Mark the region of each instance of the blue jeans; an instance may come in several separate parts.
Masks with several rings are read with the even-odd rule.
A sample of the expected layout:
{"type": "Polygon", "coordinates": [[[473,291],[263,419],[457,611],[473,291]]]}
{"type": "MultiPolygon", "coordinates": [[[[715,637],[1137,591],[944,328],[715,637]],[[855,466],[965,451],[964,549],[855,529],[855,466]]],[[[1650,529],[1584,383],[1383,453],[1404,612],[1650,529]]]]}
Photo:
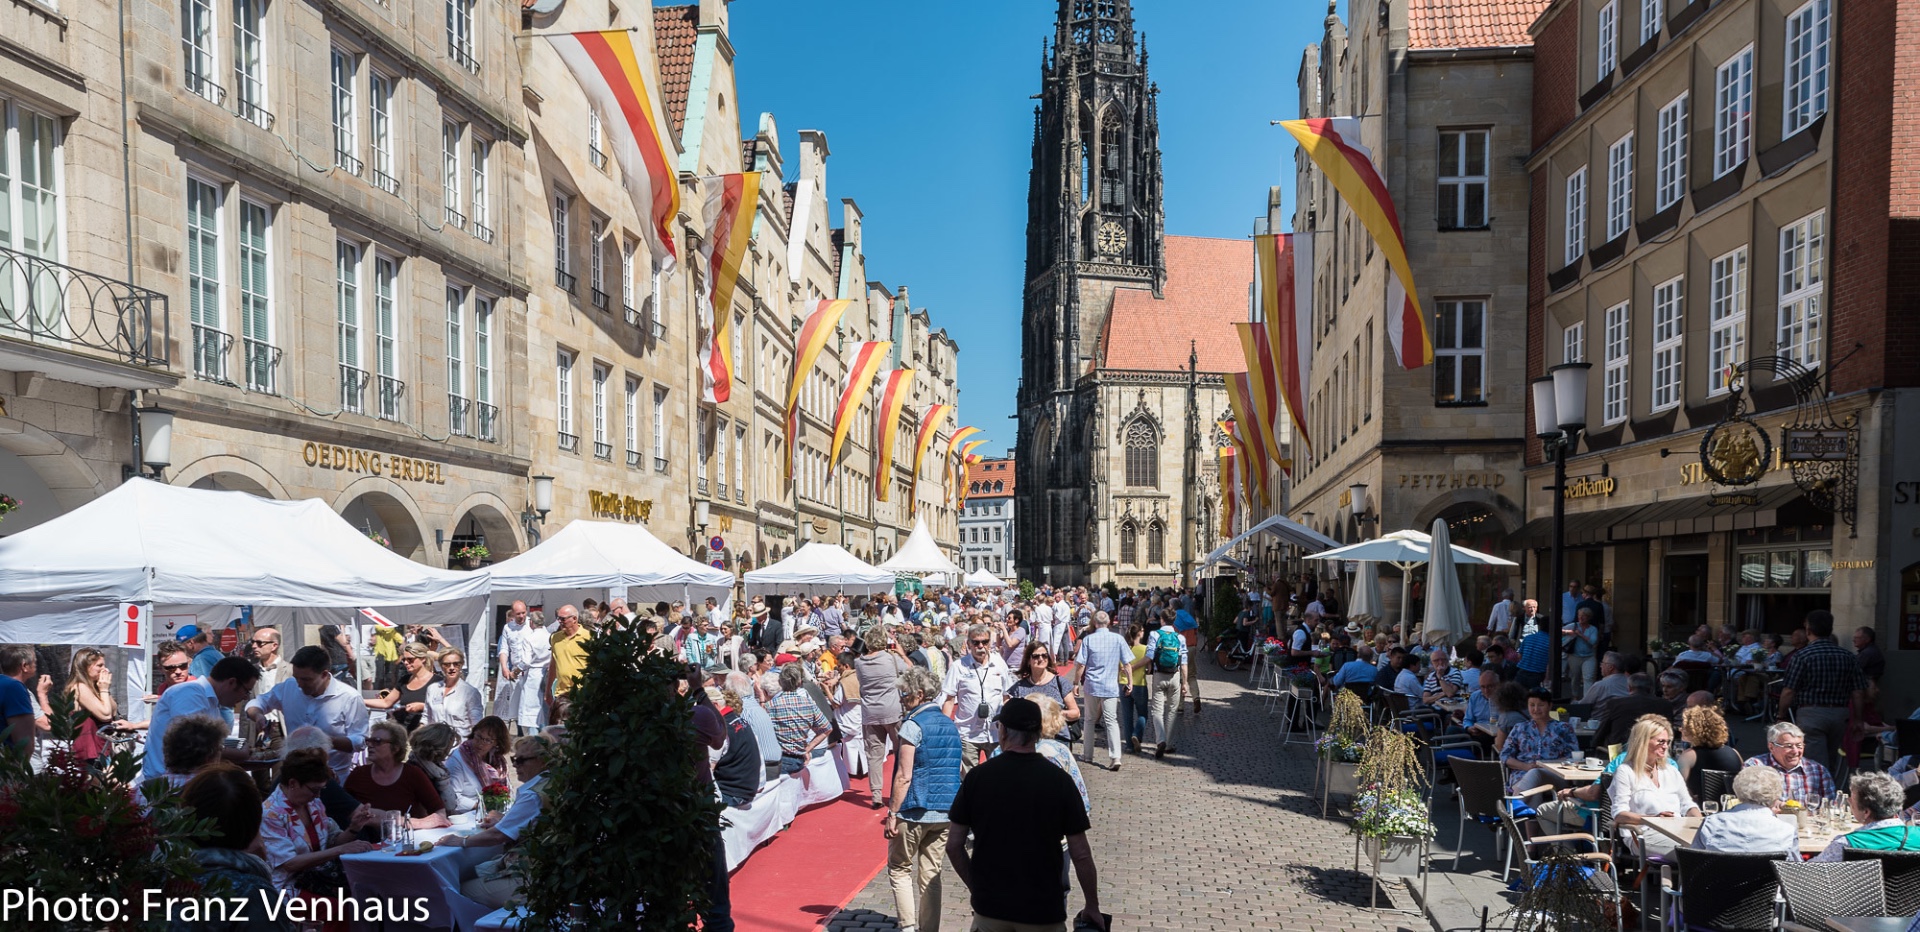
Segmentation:
{"type": "Polygon", "coordinates": [[[1147,716],[1149,703],[1146,685],[1128,687],[1121,695],[1121,719],[1123,732],[1128,738],[1144,740],[1147,726],[1147,716]]]}

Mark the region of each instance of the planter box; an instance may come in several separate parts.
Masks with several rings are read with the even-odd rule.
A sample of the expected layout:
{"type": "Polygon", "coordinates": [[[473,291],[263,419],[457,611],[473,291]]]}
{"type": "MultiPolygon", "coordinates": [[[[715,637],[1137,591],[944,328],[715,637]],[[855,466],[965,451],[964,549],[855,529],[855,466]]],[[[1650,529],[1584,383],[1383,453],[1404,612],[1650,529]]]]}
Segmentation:
{"type": "Polygon", "coordinates": [[[1424,866],[1427,843],[1420,839],[1401,836],[1393,836],[1386,838],[1367,838],[1362,840],[1366,857],[1375,864],[1375,875],[1379,877],[1415,877],[1420,875],[1424,866]]]}
{"type": "Polygon", "coordinates": [[[1351,796],[1357,792],[1357,763],[1346,763],[1327,759],[1324,763],[1325,781],[1323,785],[1322,810],[1323,819],[1328,814],[1331,795],[1336,794],[1351,796]]]}

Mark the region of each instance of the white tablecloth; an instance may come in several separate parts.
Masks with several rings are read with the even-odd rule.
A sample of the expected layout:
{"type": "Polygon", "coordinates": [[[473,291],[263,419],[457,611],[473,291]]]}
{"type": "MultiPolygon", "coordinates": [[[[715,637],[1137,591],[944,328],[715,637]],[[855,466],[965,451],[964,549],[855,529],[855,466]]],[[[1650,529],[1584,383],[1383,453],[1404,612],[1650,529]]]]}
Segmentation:
{"type": "MultiPolygon", "coordinates": [[[[340,859],[353,895],[357,898],[380,898],[398,900],[426,897],[430,920],[423,925],[408,924],[417,928],[466,930],[476,928],[479,919],[490,911],[460,893],[462,880],[473,876],[475,867],[482,862],[500,856],[502,848],[437,847],[426,854],[402,857],[386,851],[342,855],[340,859]]],[[[450,834],[446,831],[416,832],[418,838],[432,841],[432,836],[450,834]]],[[[360,927],[373,928],[364,922],[360,927]]]]}
{"type": "Polygon", "coordinates": [[[760,845],[771,839],[789,824],[798,808],[799,782],[795,777],[783,775],[762,785],[751,807],[745,810],[728,807],[721,815],[724,821],[723,838],[729,871],[736,869],[760,845]]]}
{"type": "Polygon", "coordinates": [[[800,788],[798,809],[835,800],[845,793],[849,785],[847,761],[839,753],[830,753],[810,759],[808,770],[810,780],[800,788]]]}

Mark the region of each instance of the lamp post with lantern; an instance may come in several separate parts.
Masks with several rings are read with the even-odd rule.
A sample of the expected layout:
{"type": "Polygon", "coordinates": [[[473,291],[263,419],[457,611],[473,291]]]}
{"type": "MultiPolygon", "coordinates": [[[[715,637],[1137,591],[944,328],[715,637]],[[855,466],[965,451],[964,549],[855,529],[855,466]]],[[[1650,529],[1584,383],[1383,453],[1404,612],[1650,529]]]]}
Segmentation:
{"type": "MultiPolygon", "coordinates": [[[[1554,495],[1553,530],[1551,557],[1555,597],[1565,589],[1565,542],[1566,462],[1586,424],[1587,388],[1590,363],[1563,363],[1550,369],[1549,374],[1532,381],[1536,435],[1542,441],[1544,452],[1553,458],[1555,468],[1554,483],[1550,488],[1554,495]]],[[[1547,688],[1559,699],[1562,683],[1560,665],[1563,626],[1570,620],[1554,617],[1549,627],[1549,663],[1547,672],[1547,688]]]]}

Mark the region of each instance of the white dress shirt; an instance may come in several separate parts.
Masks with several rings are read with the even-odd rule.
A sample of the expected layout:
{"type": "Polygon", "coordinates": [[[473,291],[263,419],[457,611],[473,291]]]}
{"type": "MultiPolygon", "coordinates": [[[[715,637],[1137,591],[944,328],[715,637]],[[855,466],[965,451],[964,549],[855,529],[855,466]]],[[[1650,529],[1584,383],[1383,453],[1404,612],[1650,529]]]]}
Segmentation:
{"type": "Polygon", "coordinates": [[[296,679],[283,680],[270,691],[248,703],[247,709],[282,713],[288,733],[307,725],[314,725],[330,737],[345,737],[351,745],[352,751],[330,750],[329,764],[336,777],[343,781],[353,766],[353,753],[364,749],[370,715],[359,692],[336,678],[328,677],[326,690],[318,697],[307,696],[296,679]]]}
{"type": "Polygon", "coordinates": [[[485,714],[483,697],[477,687],[464,680],[459,681],[450,695],[446,691],[444,680],[438,680],[427,686],[426,709],[424,723],[444,723],[450,726],[464,739],[468,737],[475,723],[485,714]]]}
{"type": "Polygon", "coordinates": [[[947,668],[942,696],[955,702],[953,718],[962,740],[978,744],[990,743],[995,740],[991,718],[1005,704],[1007,692],[1015,682],[1012,672],[998,655],[990,652],[984,665],[977,664],[970,652],[947,668]],[[988,707],[988,718],[980,718],[976,713],[983,699],[988,707]]]}

